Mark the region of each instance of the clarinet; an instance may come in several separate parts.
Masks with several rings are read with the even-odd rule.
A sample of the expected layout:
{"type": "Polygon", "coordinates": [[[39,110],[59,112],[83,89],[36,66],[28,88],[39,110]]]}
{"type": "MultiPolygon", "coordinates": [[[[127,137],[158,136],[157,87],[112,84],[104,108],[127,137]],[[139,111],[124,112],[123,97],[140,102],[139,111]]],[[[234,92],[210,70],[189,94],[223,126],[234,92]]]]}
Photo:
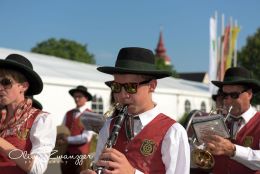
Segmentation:
{"type": "MultiPolygon", "coordinates": [[[[121,107],[118,111],[118,115],[114,118],[116,119],[114,124],[110,135],[105,145],[105,148],[110,148],[115,145],[119,134],[119,132],[124,121],[125,117],[127,114],[127,106],[123,106],[125,107],[121,107]]],[[[95,170],[97,174],[103,174],[104,167],[102,166],[97,166],[96,170],[95,170]]]]}

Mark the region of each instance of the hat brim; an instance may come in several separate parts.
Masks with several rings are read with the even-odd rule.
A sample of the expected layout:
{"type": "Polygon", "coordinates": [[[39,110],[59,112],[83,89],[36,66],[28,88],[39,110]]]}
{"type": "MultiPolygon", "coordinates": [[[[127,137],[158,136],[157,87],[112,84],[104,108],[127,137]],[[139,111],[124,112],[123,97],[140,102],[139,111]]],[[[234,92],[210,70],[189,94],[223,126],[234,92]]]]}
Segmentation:
{"type": "Polygon", "coordinates": [[[97,70],[104,73],[113,75],[114,74],[132,74],[149,75],[153,76],[157,79],[159,79],[171,76],[172,74],[172,73],[168,71],[158,70],[150,70],[134,69],[121,68],[115,67],[111,67],[105,66],[103,67],[98,67],[97,70]]]}
{"type": "Polygon", "coordinates": [[[241,85],[246,86],[250,88],[252,88],[253,93],[256,93],[260,91],[260,86],[259,82],[258,82],[255,80],[238,80],[236,81],[228,81],[224,82],[220,81],[211,81],[214,85],[220,88],[222,88],[224,84],[225,85],[241,85]]]}
{"type": "Polygon", "coordinates": [[[8,61],[1,59],[0,62],[0,68],[11,69],[19,72],[24,75],[29,83],[29,87],[27,91],[26,90],[26,95],[35,95],[41,93],[41,92],[43,88],[43,83],[41,77],[34,71],[30,68],[27,68],[29,67],[23,65],[16,62],[8,61]]]}
{"type": "Polygon", "coordinates": [[[68,91],[70,92],[69,93],[73,98],[73,94],[76,92],[80,92],[84,94],[84,97],[85,95],[88,99],[88,101],[91,101],[93,97],[92,96],[91,94],[85,91],[77,89],[72,89],[68,91]]]}
{"type": "Polygon", "coordinates": [[[211,97],[213,101],[216,101],[217,95],[218,94],[213,94],[211,97]]]}
{"type": "Polygon", "coordinates": [[[43,109],[43,107],[39,101],[35,99],[32,99],[32,103],[33,101],[32,106],[34,107],[41,110],[43,109]]]}

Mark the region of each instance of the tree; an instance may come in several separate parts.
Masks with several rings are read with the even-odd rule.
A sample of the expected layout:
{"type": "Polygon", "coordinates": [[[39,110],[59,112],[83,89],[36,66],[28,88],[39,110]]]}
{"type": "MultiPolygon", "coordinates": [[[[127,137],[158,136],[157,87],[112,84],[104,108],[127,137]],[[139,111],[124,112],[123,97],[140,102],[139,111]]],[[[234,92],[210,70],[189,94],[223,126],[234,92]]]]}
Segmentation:
{"type": "MultiPolygon", "coordinates": [[[[247,39],[246,45],[238,52],[238,65],[242,66],[246,68],[252,72],[254,78],[260,80],[260,27],[253,36],[249,36],[247,39]]],[[[254,97],[253,102],[253,104],[260,104],[260,95],[259,93],[254,97]]]]}
{"type": "Polygon", "coordinates": [[[155,57],[156,68],[160,70],[164,70],[171,71],[172,73],[172,77],[176,77],[177,78],[179,77],[178,74],[174,68],[173,65],[166,65],[164,59],[159,57],[155,57]]]}
{"type": "Polygon", "coordinates": [[[91,64],[95,64],[95,59],[93,54],[89,53],[87,49],[87,44],[83,45],[74,41],[65,39],[56,40],[55,38],[51,38],[46,41],[41,42],[31,49],[32,52],[55,56],[60,57],[66,59],[82,62],[91,64]]]}

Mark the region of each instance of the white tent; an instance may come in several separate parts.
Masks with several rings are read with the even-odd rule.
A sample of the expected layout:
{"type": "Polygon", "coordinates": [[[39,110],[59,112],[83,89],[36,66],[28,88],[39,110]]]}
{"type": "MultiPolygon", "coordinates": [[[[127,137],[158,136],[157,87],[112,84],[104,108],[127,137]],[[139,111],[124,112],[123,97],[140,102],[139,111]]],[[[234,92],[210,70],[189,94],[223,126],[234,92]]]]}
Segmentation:
{"type": "MultiPolygon", "coordinates": [[[[108,110],[110,103],[110,90],[104,83],[105,81],[112,80],[112,76],[100,72],[96,70],[97,66],[64,59],[52,56],[38,54],[16,50],[0,48],[0,58],[3,59],[8,55],[12,53],[20,54],[28,58],[32,62],[34,69],[42,78],[44,84],[44,88],[41,94],[34,97],[41,102],[43,106],[43,110],[53,113],[56,118],[56,124],[60,124],[62,122],[65,112],[75,106],[74,102],[68,92],[68,90],[77,86],[78,85],[84,85],[88,87],[88,91],[92,94],[102,98],[104,111],[108,110]]],[[[206,107],[206,111],[209,111],[211,107],[211,103],[210,94],[208,90],[208,85],[196,82],[173,78],[158,79],[158,87],[153,97],[157,104],[162,108],[163,112],[178,120],[185,112],[185,103],[190,105],[190,109],[201,109],[202,105],[206,107]]],[[[89,106],[91,109],[91,102],[89,102],[89,106]]]]}

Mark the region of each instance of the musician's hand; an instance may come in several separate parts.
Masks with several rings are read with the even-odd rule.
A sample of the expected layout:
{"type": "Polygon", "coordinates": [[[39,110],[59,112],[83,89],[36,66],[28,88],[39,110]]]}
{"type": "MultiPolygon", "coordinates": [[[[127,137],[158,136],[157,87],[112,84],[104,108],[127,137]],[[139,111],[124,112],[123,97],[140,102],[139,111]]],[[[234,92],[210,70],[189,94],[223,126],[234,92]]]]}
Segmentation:
{"type": "Polygon", "coordinates": [[[62,134],[61,137],[62,140],[66,142],[69,141],[67,140],[68,136],[69,135],[64,134],[62,134]]]}
{"type": "Polygon", "coordinates": [[[135,167],[134,169],[125,156],[125,155],[115,149],[111,148],[106,148],[102,153],[100,156],[99,160],[96,164],[99,166],[104,166],[106,169],[104,171],[105,174],[131,174],[135,173],[135,167]]]}
{"type": "Polygon", "coordinates": [[[68,136],[64,134],[59,134],[61,135],[57,136],[56,143],[58,145],[65,145],[63,144],[67,143],[67,138],[68,136]]]}
{"type": "Polygon", "coordinates": [[[66,142],[62,139],[57,139],[56,142],[56,144],[60,146],[65,144],[66,142]]]}
{"type": "Polygon", "coordinates": [[[235,150],[235,145],[229,140],[217,135],[209,135],[207,139],[207,148],[211,154],[212,153],[214,155],[225,155],[230,157],[234,156],[235,150]]]}

